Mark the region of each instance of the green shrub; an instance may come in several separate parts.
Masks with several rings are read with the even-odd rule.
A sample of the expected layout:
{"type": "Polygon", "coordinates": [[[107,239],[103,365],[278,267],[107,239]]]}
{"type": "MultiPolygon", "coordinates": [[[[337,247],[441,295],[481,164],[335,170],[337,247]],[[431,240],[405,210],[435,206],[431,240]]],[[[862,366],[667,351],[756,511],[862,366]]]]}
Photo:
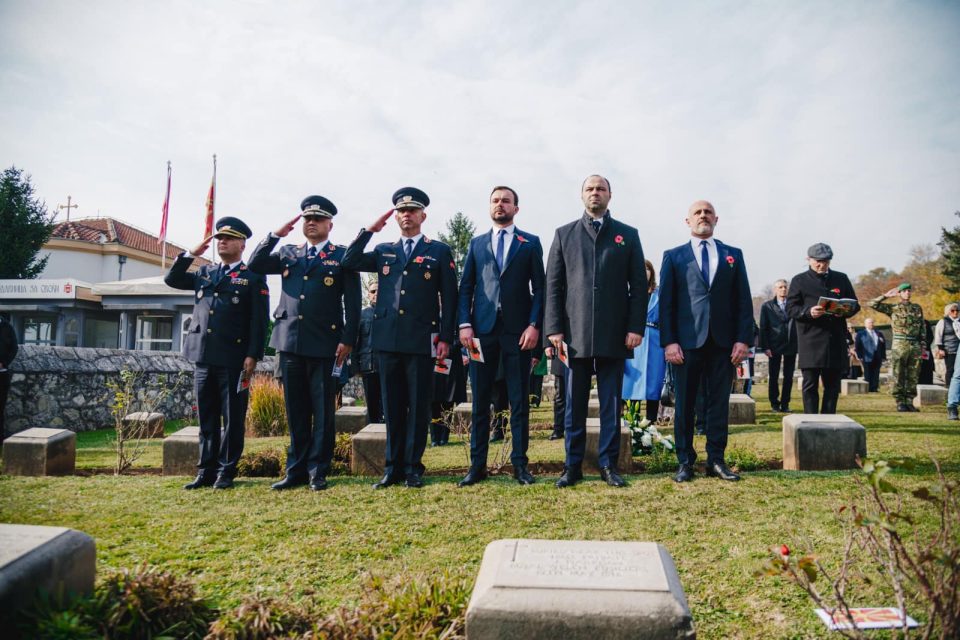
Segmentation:
{"type": "Polygon", "coordinates": [[[733,448],[726,451],[725,456],[728,464],[739,471],[754,471],[765,468],[766,464],[759,458],[755,452],[740,448],[733,448]]]}
{"type": "Polygon", "coordinates": [[[285,468],[285,453],[282,449],[275,448],[271,449],[265,449],[253,452],[247,452],[242,455],[237,465],[237,475],[245,477],[260,477],[275,478],[281,476],[285,468]]]}
{"type": "Polygon", "coordinates": [[[253,437],[266,437],[287,435],[289,431],[285,408],[283,391],[280,383],[270,375],[255,375],[251,382],[249,392],[250,396],[247,410],[245,427],[247,434],[253,437]]]}
{"type": "Polygon", "coordinates": [[[236,608],[223,614],[220,618],[211,624],[205,640],[267,640],[275,638],[306,634],[313,629],[313,616],[303,608],[271,598],[256,596],[249,596],[236,608]]]}

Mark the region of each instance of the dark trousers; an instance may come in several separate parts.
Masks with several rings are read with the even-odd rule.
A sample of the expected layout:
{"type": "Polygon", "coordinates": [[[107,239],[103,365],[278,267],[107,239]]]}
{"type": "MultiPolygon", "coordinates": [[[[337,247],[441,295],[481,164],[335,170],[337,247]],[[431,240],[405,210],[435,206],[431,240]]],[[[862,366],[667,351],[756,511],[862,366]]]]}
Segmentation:
{"type": "MultiPolygon", "coordinates": [[[[949,387],[950,381],[952,377],[955,365],[957,354],[955,353],[946,353],[945,358],[946,371],[945,378],[945,385],[949,387]]],[[[4,393],[1,390],[0,393],[4,393]]],[[[2,425],[1,421],[0,425],[2,425]]]]}
{"type": "Polygon", "coordinates": [[[448,444],[450,433],[450,427],[444,419],[444,416],[454,409],[456,405],[454,402],[443,402],[434,400],[431,404],[431,412],[430,435],[431,444],[435,446],[448,444]]]}
{"type": "Polygon", "coordinates": [[[543,380],[544,376],[531,373],[530,380],[530,387],[531,405],[538,407],[540,406],[542,399],[543,380]]]}
{"type": "Polygon", "coordinates": [[[864,376],[865,381],[868,383],[868,392],[877,392],[879,389],[879,378],[882,361],[878,360],[876,360],[869,362],[863,362],[864,376]]]}
{"type": "Polygon", "coordinates": [[[730,347],[722,347],[709,340],[699,349],[684,349],[684,364],[673,366],[676,389],[675,424],[675,441],[678,460],[681,464],[693,465],[697,457],[693,446],[694,408],[702,380],[705,400],[704,408],[707,460],[708,465],[723,462],[728,438],[729,401],[734,369],[730,359],[730,347]]]}
{"type": "Polygon", "coordinates": [[[414,474],[422,474],[425,469],[421,461],[426,445],[428,429],[431,421],[431,407],[433,392],[434,358],[428,355],[398,353],[394,352],[379,352],[379,371],[385,404],[385,415],[387,430],[385,465],[385,474],[395,479],[414,474]]]}
{"type": "Polygon", "coordinates": [[[797,354],[780,354],[774,353],[769,359],[769,400],[772,406],[779,409],[788,410],[792,389],[792,385],[796,362],[797,354]],[[783,370],[783,384],[781,392],[779,380],[781,369],[781,362],[783,370]]]}
{"type": "Polygon", "coordinates": [[[600,468],[609,467],[615,469],[619,455],[621,398],[624,364],[624,358],[570,358],[570,367],[566,398],[570,419],[565,431],[566,463],[568,467],[580,468],[584,457],[586,440],[586,423],[592,375],[596,372],[600,415],[600,433],[598,451],[598,461],[600,468]]]}
{"type": "Polygon", "coordinates": [[[194,388],[200,426],[200,458],[198,464],[199,474],[205,477],[212,477],[218,474],[233,478],[244,447],[245,418],[249,396],[249,391],[238,394],[236,390],[241,372],[241,368],[197,364],[195,369],[194,388]]]}
{"type": "Polygon", "coordinates": [[[559,375],[555,374],[554,377],[555,392],[553,428],[555,432],[563,434],[569,423],[570,416],[567,410],[568,406],[566,401],[567,387],[567,383],[569,375],[569,369],[564,366],[564,373],[559,375]]]}
{"type": "Polygon", "coordinates": [[[367,424],[377,424],[384,423],[383,408],[383,402],[379,374],[375,372],[361,373],[367,412],[367,424]]]}
{"type": "Polygon", "coordinates": [[[840,391],[843,369],[819,368],[803,368],[802,373],[802,393],[804,413],[811,414],[835,414],[840,391]],[[820,401],[818,385],[822,379],[824,389],[822,403],[820,401]]]}
{"type": "Polygon", "coordinates": [[[0,443],[4,440],[6,435],[5,430],[5,411],[11,380],[11,373],[7,371],[5,372],[0,372],[0,443]]]}
{"type": "MultiPolygon", "coordinates": [[[[510,422],[512,450],[511,462],[515,468],[526,465],[529,440],[529,390],[531,351],[521,351],[518,346],[519,334],[496,333],[479,337],[485,363],[471,361],[469,367],[471,386],[473,393],[471,435],[471,467],[478,470],[485,470],[488,456],[491,415],[490,410],[498,368],[502,358],[506,396],[510,409],[510,422]]],[[[503,394],[501,390],[497,409],[505,409],[503,394]]],[[[501,325],[498,319],[495,330],[501,325]]]]}
{"type": "Polygon", "coordinates": [[[325,478],[330,469],[335,441],[335,422],[337,381],[332,374],[335,358],[310,358],[282,351],[281,360],[285,401],[291,440],[287,458],[286,473],[289,478],[325,478]]]}

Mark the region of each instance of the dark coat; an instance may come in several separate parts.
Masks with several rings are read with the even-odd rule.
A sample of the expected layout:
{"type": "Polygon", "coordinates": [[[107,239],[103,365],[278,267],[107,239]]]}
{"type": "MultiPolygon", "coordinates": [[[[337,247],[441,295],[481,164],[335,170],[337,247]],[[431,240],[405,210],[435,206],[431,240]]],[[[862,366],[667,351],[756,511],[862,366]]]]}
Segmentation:
{"type": "MultiPolygon", "coordinates": [[[[790,284],[787,296],[787,314],[797,322],[799,361],[799,368],[815,368],[846,369],[850,366],[847,341],[849,334],[846,325],[846,318],[827,314],[815,319],[810,316],[810,309],[817,305],[820,297],[843,298],[857,298],[849,277],[842,273],[830,269],[823,280],[811,269],[794,276],[790,284]]],[[[855,304],[853,314],[859,311],[860,305],[855,304]]]]}
{"type": "Polygon", "coordinates": [[[250,262],[250,269],[265,274],[280,274],[282,278],[282,289],[280,302],[273,315],[275,323],[270,343],[277,351],[315,358],[329,358],[335,355],[338,344],[352,345],[356,343],[361,303],[360,274],[343,266],[344,247],[327,243],[324,254],[311,259],[306,258],[306,245],[285,245],[276,252],[270,253],[280,239],[271,234],[256,247],[250,262]]]}
{"type": "Polygon", "coordinates": [[[457,288],[455,266],[449,246],[424,236],[414,248],[408,263],[401,242],[378,244],[371,253],[363,251],[373,234],[364,229],[347,249],[343,263],[349,269],[378,273],[378,294],[372,329],[372,347],[375,351],[430,355],[433,349],[433,335],[438,334],[439,339],[451,345],[455,344],[456,324],[457,288]]]}
{"type": "Polygon", "coordinates": [[[877,338],[877,344],[875,350],[871,353],[873,347],[872,342],[869,338],[866,329],[862,329],[856,332],[855,341],[855,349],[858,359],[862,362],[873,362],[882,363],[886,358],[886,342],[882,333],[875,329],[874,331],[877,338]]]}
{"type": "Polygon", "coordinates": [[[607,211],[599,233],[595,232],[586,214],[574,221],[557,229],[550,251],[546,277],[546,307],[543,336],[545,340],[549,335],[562,334],[569,347],[569,357],[580,358],[599,357],[632,358],[632,350],[625,348],[626,333],[645,334],[648,299],[646,272],[642,247],[637,229],[612,218],[607,211]]]}
{"type": "Polygon", "coordinates": [[[4,368],[8,368],[15,358],[18,352],[18,342],[16,334],[10,322],[0,316],[0,362],[4,368]]]}
{"type": "Polygon", "coordinates": [[[262,359],[268,319],[269,293],[266,279],[241,263],[236,269],[217,278],[219,265],[203,265],[194,274],[187,271],[194,258],[181,253],[165,276],[165,283],[172,288],[195,291],[195,300],[193,313],[182,340],[182,354],[194,363],[235,368],[241,367],[245,358],[262,359]]]}
{"type": "Polygon", "coordinates": [[[376,360],[376,355],[372,348],[372,328],[374,316],[374,307],[366,307],[362,309],[359,323],[358,338],[352,356],[352,360],[356,365],[358,373],[371,373],[377,371],[376,360]]]}
{"type": "Polygon", "coordinates": [[[520,334],[530,325],[542,329],[544,306],[544,272],[542,250],[539,238],[515,228],[503,272],[498,270],[490,232],[486,232],[473,238],[470,243],[459,287],[459,325],[470,323],[477,335],[486,335],[492,331],[496,322],[498,303],[501,307],[504,333],[520,334]]]}
{"type": "Polygon", "coordinates": [[[720,347],[732,347],[737,341],[751,346],[754,342],[754,328],[753,309],[748,278],[741,250],[716,240],[718,266],[711,285],[707,288],[689,242],[664,252],[662,267],[659,304],[660,310],[660,340],[663,347],[676,343],[684,349],[701,348],[710,336],[720,347]]]}
{"type": "Polygon", "coordinates": [[[797,333],[795,321],[788,316],[785,311],[781,311],[780,307],[775,298],[763,303],[760,310],[759,348],[764,351],[769,350],[775,355],[795,355],[797,351],[797,333]]]}

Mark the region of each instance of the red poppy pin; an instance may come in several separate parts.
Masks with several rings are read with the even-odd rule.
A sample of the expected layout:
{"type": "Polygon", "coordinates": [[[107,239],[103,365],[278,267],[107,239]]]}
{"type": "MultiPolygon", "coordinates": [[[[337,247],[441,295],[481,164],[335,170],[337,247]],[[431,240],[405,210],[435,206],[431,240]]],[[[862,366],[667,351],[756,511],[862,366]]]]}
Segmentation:
{"type": "Polygon", "coordinates": [[[614,239],[615,243],[619,245],[623,245],[624,243],[624,239],[622,235],[617,235],[614,239]]]}
{"type": "Polygon", "coordinates": [[[518,242],[523,243],[527,242],[527,241],[522,235],[518,234],[516,234],[516,239],[517,237],[518,242]]]}
{"type": "Polygon", "coordinates": [[[455,269],[455,262],[453,261],[450,262],[450,267],[451,269],[455,269]]]}
{"type": "Polygon", "coordinates": [[[424,262],[424,260],[423,256],[419,256],[414,259],[414,262],[419,264],[424,262]]]}
{"type": "Polygon", "coordinates": [[[325,259],[327,256],[326,252],[321,252],[320,251],[319,256],[321,259],[325,259]]]}
{"type": "Polygon", "coordinates": [[[734,266],[735,261],[734,257],[730,256],[727,256],[726,259],[727,263],[729,264],[731,268],[734,266]]]}
{"type": "Polygon", "coordinates": [[[833,293],[838,295],[840,294],[840,290],[839,288],[835,288],[830,291],[833,293]]]}
{"type": "Polygon", "coordinates": [[[232,278],[237,278],[239,274],[237,271],[229,273],[229,276],[232,278]]]}

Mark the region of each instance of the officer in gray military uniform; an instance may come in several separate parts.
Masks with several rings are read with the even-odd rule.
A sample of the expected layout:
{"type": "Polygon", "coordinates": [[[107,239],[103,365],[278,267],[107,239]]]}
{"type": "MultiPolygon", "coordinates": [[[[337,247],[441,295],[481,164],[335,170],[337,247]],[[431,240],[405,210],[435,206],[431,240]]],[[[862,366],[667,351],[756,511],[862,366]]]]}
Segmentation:
{"type": "Polygon", "coordinates": [[[249,268],[264,274],[279,274],[282,278],[281,300],[274,313],[275,323],[270,343],[280,354],[282,381],[291,439],[287,458],[285,478],[271,486],[277,491],[308,484],[315,491],[326,489],[335,441],[335,403],[338,376],[333,376],[334,366],[342,367],[356,341],[361,303],[360,274],[343,266],[345,248],[327,241],[337,209],[331,201],[315,194],[304,199],[301,204],[302,213],[269,235],[255,250],[249,268]],[[301,217],[307,242],[300,245],[284,245],[277,252],[271,253],[281,237],[286,237],[301,217]]]}
{"type": "Polygon", "coordinates": [[[372,330],[372,349],[378,353],[381,385],[386,403],[384,409],[387,428],[387,444],[384,477],[373,486],[378,489],[402,482],[412,488],[421,488],[424,468],[421,461],[426,444],[433,390],[434,351],[437,359],[449,358],[456,325],[457,289],[455,266],[449,246],[424,236],[421,231],[429,201],[428,195],[412,186],[395,191],[393,198],[394,207],[361,232],[348,248],[343,263],[348,268],[377,273],[379,286],[372,330]],[[378,244],[372,252],[363,252],[373,234],[383,229],[388,219],[394,213],[401,231],[400,241],[378,244]]]}
{"type": "Polygon", "coordinates": [[[194,313],[183,336],[183,355],[195,363],[194,388],[200,426],[200,457],[196,479],[184,487],[190,489],[212,486],[218,489],[232,488],[238,460],[243,452],[245,419],[249,395],[248,390],[238,391],[240,376],[250,377],[258,360],[263,356],[268,314],[269,292],[265,278],[249,269],[241,260],[246,239],[253,235],[247,225],[236,217],[224,217],[217,221],[215,234],[202,242],[189,253],[181,254],[165,276],[165,283],[174,288],[195,291],[194,313]],[[187,272],[191,263],[208,249],[212,239],[217,239],[217,251],[223,264],[202,266],[194,273],[187,272]]]}

